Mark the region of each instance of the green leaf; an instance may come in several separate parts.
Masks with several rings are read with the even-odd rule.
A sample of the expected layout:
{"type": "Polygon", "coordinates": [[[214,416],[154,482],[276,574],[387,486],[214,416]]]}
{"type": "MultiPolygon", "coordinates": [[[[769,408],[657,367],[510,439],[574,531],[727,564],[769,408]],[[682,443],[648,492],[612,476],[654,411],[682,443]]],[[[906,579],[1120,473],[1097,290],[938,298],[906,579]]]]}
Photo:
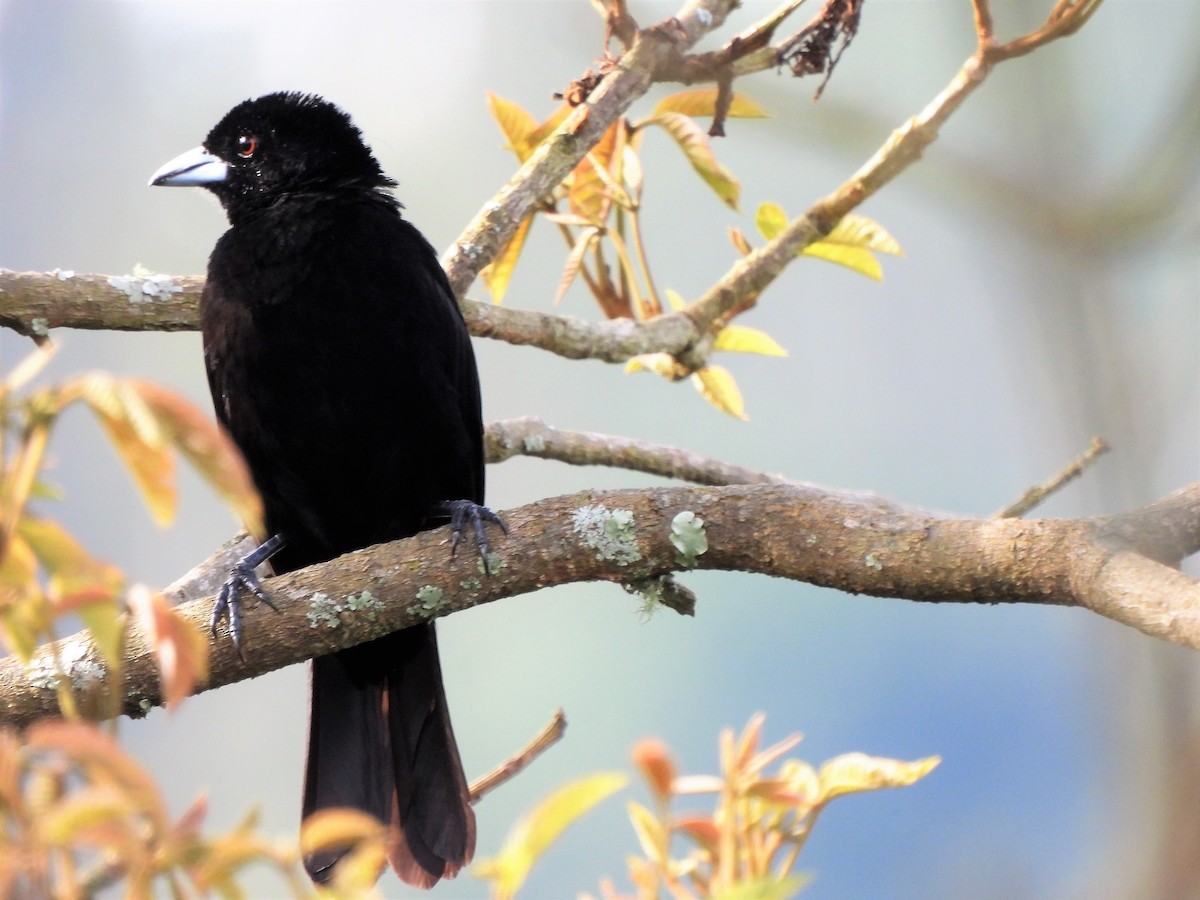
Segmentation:
{"type": "Polygon", "coordinates": [[[724,412],[743,421],[749,419],[745,413],[743,397],[732,374],[726,368],[710,365],[700,369],[692,375],[693,384],[706,400],[724,412]]]}
{"type": "Polygon", "coordinates": [[[772,356],[787,356],[787,351],[768,334],[758,329],[746,326],[730,325],[718,332],[713,345],[713,350],[750,353],[772,356]]]}
{"type": "Polygon", "coordinates": [[[723,202],[734,210],[738,208],[740,185],[733,175],[719,163],[713,153],[708,135],[693,119],[679,113],[668,112],[650,117],[646,123],[657,125],[667,132],[678,144],[695,170],[714,191],[723,202]]]}
{"type": "Polygon", "coordinates": [[[521,253],[534,217],[530,214],[520,224],[510,239],[498,253],[494,260],[481,270],[480,275],[492,296],[494,304],[500,305],[506,292],[510,278],[521,253]]]}
{"type": "MultiPolygon", "coordinates": [[[[664,113],[678,113],[693,117],[711,117],[715,113],[718,90],[714,87],[701,89],[677,92],[662,98],[656,106],[652,115],[657,116],[664,113]]],[[[734,92],[727,115],[731,118],[764,118],[770,115],[764,108],[746,95],[734,92]]]]}
{"type": "Polygon", "coordinates": [[[513,897],[523,884],[533,864],[558,838],[567,827],[598,803],[626,785],[628,778],[621,773],[600,773],[565,785],[552,793],[513,826],[498,856],[477,863],[473,874],[493,882],[493,895],[501,900],[513,897]]]}

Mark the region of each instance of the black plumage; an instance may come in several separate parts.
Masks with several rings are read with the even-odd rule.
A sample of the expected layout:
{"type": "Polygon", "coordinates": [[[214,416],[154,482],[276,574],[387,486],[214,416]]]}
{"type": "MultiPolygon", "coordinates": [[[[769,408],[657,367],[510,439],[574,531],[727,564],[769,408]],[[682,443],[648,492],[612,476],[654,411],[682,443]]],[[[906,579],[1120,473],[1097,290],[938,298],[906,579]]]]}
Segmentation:
{"type": "MultiPolygon", "coordinates": [[[[212,252],[200,308],[205,361],[216,414],[244,455],[264,502],[268,532],[284,537],[272,568],[285,572],[446,522],[448,504],[478,523],[483,515],[484,473],[478,374],[465,324],[432,246],[402,215],[387,178],[345,113],[317,96],[281,92],[245,102],[230,110],[198,149],[163,166],[151,183],[202,185],[219,197],[231,224],[212,252]]],[[[403,880],[425,887],[456,873],[474,854],[474,818],[444,696],[434,628],[431,622],[313,661],[311,726],[303,813],[334,806],[355,806],[393,824],[389,860],[403,880]]],[[[339,854],[304,861],[314,879],[323,881],[339,854]]]]}

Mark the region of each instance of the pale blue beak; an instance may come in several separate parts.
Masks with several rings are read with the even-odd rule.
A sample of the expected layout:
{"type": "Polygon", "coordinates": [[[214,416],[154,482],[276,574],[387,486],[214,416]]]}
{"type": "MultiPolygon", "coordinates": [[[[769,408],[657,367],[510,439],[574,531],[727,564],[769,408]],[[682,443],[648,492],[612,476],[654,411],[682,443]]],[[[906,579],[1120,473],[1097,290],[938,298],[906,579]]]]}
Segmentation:
{"type": "Polygon", "coordinates": [[[149,186],[203,186],[225,181],[228,173],[228,165],[209,153],[202,147],[197,147],[172,159],[157,170],[151,177],[149,186]]]}

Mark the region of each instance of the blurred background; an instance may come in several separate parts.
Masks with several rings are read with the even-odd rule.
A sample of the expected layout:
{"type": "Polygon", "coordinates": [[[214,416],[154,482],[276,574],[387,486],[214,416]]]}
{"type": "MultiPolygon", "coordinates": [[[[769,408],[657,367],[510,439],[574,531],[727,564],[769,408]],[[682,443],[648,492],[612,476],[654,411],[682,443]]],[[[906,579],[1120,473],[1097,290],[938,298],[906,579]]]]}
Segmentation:
{"type": "MultiPolygon", "coordinates": [[[[555,425],[663,441],[787,476],[968,514],[989,515],[1103,435],[1115,450],[1039,513],[1073,517],[1126,510],[1200,477],[1200,198],[1196,149],[1200,144],[1200,2],[1109,0],[1079,35],[1002,66],[951,121],[923,161],[861,209],[896,235],[907,257],[886,260],[882,285],[818,260],[799,260],[743,322],[770,331],[790,352],[789,359],[725,358],[747,396],[748,423],[714,411],[688,385],[477,340],[488,420],[535,413],[555,425]]],[[[529,739],[561,705],[570,723],[565,741],[479,807],[479,855],[494,854],[515,817],[554,785],[595,770],[627,769],[633,741],[654,734],[669,742],[686,772],[715,771],[717,731],[765,710],[768,741],[802,730],[801,755],[813,762],[850,750],[907,759],[940,753],[944,764],[915,788],[839,800],[822,818],[803,859],[812,898],[1200,897],[1200,657],[1074,609],[917,604],[852,596],[759,576],[698,573],[684,579],[701,597],[696,618],[637,616],[638,600],[609,585],[582,585],[511,599],[439,623],[448,693],[469,778],[493,767],[529,739]]],[[[173,274],[200,274],[225,220],[201,191],[148,190],[146,180],[161,163],[196,144],[235,102],[275,89],[317,91],[350,111],[390,174],[412,220],[443,249],[515,168],[485,104],[488,89],[547,116],[559,91],[601,55],[601,22],[584,0],[373,2],[83,2],[10,0],[0,3],[0,267],[123,274],[138,264],[173,274]]],[[[736,259],[726,229],[753,231],[753,209],[770,199],[794,214],[836,186],[945,85],[974,45],[968,0],[870,0],[859,33],[819,104],[810,101],[817,82],[766,72],[737,85],[774,113],[769,121],[732,121],[716,153],[742,182],[742,212],[725,209],[660,133],[646,136],[647,238],[658,283],[693,299],[736,259]]],[[[191,699],[179,712],[121,724],[122,737],[163,783],[176,814],[207,790],[213,827],[229,827],[256,804],[269,834],[292,835],[297,824],[306,723],[306,668],[299,666],[191,699]]],[[[56,432],[52,478],[67,490],[54,515],[135,581],[165,586],[234,533],[233,517],[186,471],[179,523],[157,531],[95,423],[79,411],[56,432]]],[[[156,379],[209,408],[197,335],[61,332],[52,376],[96,368],[156,379]]],[[[574,827],[532,873],[526,897],[572,897],[611,874],[624,886],[624,857],[637,846],[620,801],[612,799],[574,827]]],[[[497,510],[571,490],[651,484],[650,477],[522,459],[489,470],[489,503],[497,510]]],[[[549,310],[565,255],[560,237],[537,225],[505,303],[549,310]]],[[[1052,0],[995,3],[1002,38],[1039,23],[1052,0]]],[[[436,888],[440,897],[485,897],[485,885],[468,875],[436,888]]],[[[645,25],[674,12],[674,5],[630,0],[631,12],[645,25]]],[[[774,4],[748,0],[723,39],[766,14],[774,4]]],[[[0,334],[4,368],[28,351],[25,338],[0,334]]],[[[564,313],[599,315],[579,288],[561,302],[564,313]]],[[[408,894],[389,874],[380,883],[389,898],[408,894]]],[[[266,897],[277,882],[264,877],[250,893],[266,897]]]]}

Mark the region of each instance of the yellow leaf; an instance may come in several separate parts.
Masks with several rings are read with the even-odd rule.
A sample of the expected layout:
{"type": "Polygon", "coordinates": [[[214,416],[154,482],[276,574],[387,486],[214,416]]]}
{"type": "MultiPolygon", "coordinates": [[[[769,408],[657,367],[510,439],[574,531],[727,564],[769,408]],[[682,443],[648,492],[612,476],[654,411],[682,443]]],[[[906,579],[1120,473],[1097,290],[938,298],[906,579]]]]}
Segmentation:
{"type": "Polygon", "coordinates": [[[585,255],[598,239],[600,232],[598,228],[589,226],[580,233],[567,259],[554,300],[555,304],[559,303],[569,288],[582,266],[585,255]]]}
{"type": "Polygon", "coordinates": [[[497,857],[476,863],[475,875],[493,882],[493,895],[501,900],[513,897],[524,882],[533,864],[568,826],[598,803],[626,785],[627,777],[618,773],[601,773],[568,784],[555,791],[514,825],[497,857]]]}
{"type": "MultiPolygon", "coordinates": [[[[713,87],[674,93],[660,99],[653,112],[654,116],[666,113],[679,113],[693,117],[710,117],[714,115],[716,106],[717,88],[713,87]]],[[[734,92],[727,115],[732,118],[764,118],[769,116],[768,112],[755,101],[743,94],[734,92]]]]}
{"type": "Polygon", "coordinates": [[[669,112],[650,117],[647,122],[663,128],[678,144],[695,170],[728,206],[737,210],[740,187],[734,176],[717,161],[708,136],[693,119],[679,113],[669,112]]]}
{"type": "Polygon", "coordinates": [[[788,223],[788,217],[784,210],[779,205],[769,202],[763,202],[756,211],[756,227],[765,239],[771,240],[784,230],[788,223]]]}
{"type": "Polygon", "coordinates": [[[548,136],[555,132],[573,111],[572,107],[564,104],[553,113],[545,120],[527,137],[528,153],[532,153],[548,136]]]}
{"type": "Polygon", "coordinates": [[[511,275],[521,253],[534,217],[530,215],[521,222],[512,236],[492,262],[482,270],[480,274],[493,298],[493,302],[497,305],[501,303],[506,292],[511,275]]]}
{"type": "Polygon", "coordinates": [[[780,878],[768,878],[738,882],[714,893],[711,900],[787,900],[799,893],[811,879],[806,875],[790,875],[780,878]]]}
{"type": "Polygon", "coordinates": [[[382,840],[385,832],[384,824],[369,814],[350,808],[334,808],[322,810],[308,817],[302,824],[300,842],[301,852],[305,856],[355,845],[361,841],[382,840]]]}
{"type": "Polygon", "coordinates": [[[489,91],[487,97],[489,108],[494,118],[500,127],[508,143],[508,148],[516,154],[520,162],[524,162],[530,154],[532,149],[528,144],[528,138],[537,128],[536,119],[522,107],[489,91]]]}
{"type": "Polygon", "coordinates": [[[40,373],[53,357],[57,351],[58,345],[48,342],[37,347],[20,361],[0,382],[0,399],[9,393],[21,389],[40,373]]]}
{"type": "Polygon", "coordinates": [[[882,268],[879,262],[869,250],[858,247],[833,244],[826,241],[818,241],[801,249],[801,255],[822,259],[842,265],[877,281],[881,281],[883,276],[882,268]]]}
{"type": "Polygon", "coordinates": [[[903,256],[903,252],[895,238],[875,221],[865,216],[854,214],[846,214],[822,242],[863,248],[897,256],[903,256]]]}
{"type": "Polygon", "coordinates": [[[14,590],[37,589],[37,558],[34,551],[19,532],[11,537],[0,560],[0,587],[14,590]]]}
{"type": "Polygon", "coordinates": [[[650,371],[670,380],[680,380],[688,374],[684,368],[671,355],[664,353],[651,353],[636,356],[627,361],[624,368],[625,373],[632,373],[642,371],[650,371]]]}
{"type": "Polygon", "coordinates": [[[718,332],[712,349],[730,352],[741,352],[772,356],[787,356],[787,351],[765,332],[748,326],[730,325],[718,332]]]}
{"type": "Polygon", "coordinates": [[[626,805],[630,820],[644,855],[650,860],[662,866],[666,863],[663,852],[666,842],[666,838],[661,824],[651,811],[637,802],[629,801],[626,805]]]}
{"type": "Polygon", "coordinates": [[[265,537],[262,502],[242,456],[225,431],[185,398],[149,381],[133,379],[126,382],[130,391],[144,403],[167,440],[180,451],[239,517],[249,533],[261,538],[265,537]]]}
{"type": "Polygon", "coordinates": [[[678,292],[668,288],[665,292],[668,304],[672,312],[681,312],[686,306],[686,302],[678,292]]]}
{"type": "Polygon", "coordinates": [[[26,542],[50,578],[49,588],[52,596],[59,597],[85,589],[100,588],[111,597],[119,592],[124,580],[120,569],[93,557],[64,529],[52,520],[26,515],[18,525],[17,532],[26,542]]]}
{"type": "Polygon", "coordinates": [[[868,756],[861,753],[851,753],[833,758],[822,765],[819,775],[821,803],[845,794],[888,788],[908,786],[921,779],[940,763],[940,757],[934,756],[911,762],[868,756]]]}
{"type": "Polygon", "coordinates": [[[153,778],[134,760],[125,753],[112,737],[93,724],[84,721],[42,720],[30,726],[25,735],[25,745],[34,751],[51,751],[61,753],[86,771],[93,783],[114,783],[135,810],[152,818],[156,829],[163,830],[168,825],[162,800],[153,778]]]}
{"type": "Polygon", "coordinates": [[[731,373],[723,367],[710,365],[699,370],[692,375],[693,383],[704,398],[719,409],[734,417],[744,421],[749,417],[745,414],[743,397],[731,373]]]}
{"type": "Polygon", "coordinates": [[[127,602],[155,656],[159,671],[165,705],[171,710],[193,693],[196,684],[205,681],[208,673],[208,643],[197,627],[174,610],[160,593],[151,591],[143,586],[135,585],[129,593],[127,602]]]}
{"type": "Polygon", "coordinates": [[[133,477],[156,523],[166,525],[173,519],[176,503],[174,484],[174,462],[163,435],[150,411],[137,393],[124,383],[101,373],[94,373],[81,378],[78,383],[81,397],[95,413],[113,445],[133,477]]]}
{"type": "Polygon", "coordinates": [[[735,227],[730,227],[729,231],[729,235],[731,242],[738,251],[744,256],[752,252],[752,249],[743,232],[735,227]]]}
{"type": "Polygon", "coordinates": [[[129,818],[137,811],[131,806],[127,797],[112,785],[87,786],[73,793],[42,813],[36,820],[38,834],[41,839],[54,846],[67,846],[86,838],[86,832],[98,825],[129,818]]]}

